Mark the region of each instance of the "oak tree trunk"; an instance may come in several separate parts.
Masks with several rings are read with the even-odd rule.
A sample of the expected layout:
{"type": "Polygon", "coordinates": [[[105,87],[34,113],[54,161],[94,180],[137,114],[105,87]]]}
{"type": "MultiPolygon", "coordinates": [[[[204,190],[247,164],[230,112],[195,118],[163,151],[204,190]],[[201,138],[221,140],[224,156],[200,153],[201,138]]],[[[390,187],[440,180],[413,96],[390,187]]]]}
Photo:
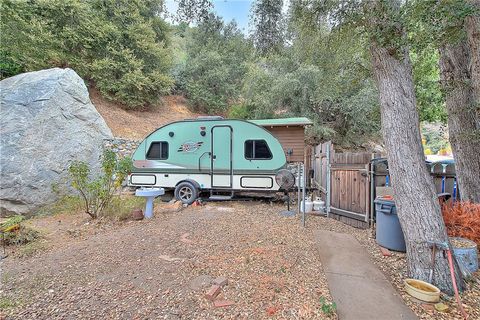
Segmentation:
{"type": "Polygon", "coordinates": [[[472,84],[472,86],[476,108],[477,117],[480,117],[480,0],[470,0],[470,3],[477,9],[476,15],[473,15],[466,18],[466,26],[467,36],[471,60],[470,63],[470,69],[472,84]]]}
{"type": "MultiPolygon", "coordinates": [[[[374,74],[379,91],[383,137],[388,156],[389,171],[391,178],[398,215],[405,238],[407,254],[408,275],[413,278],[428,281],[431,264],[431,252],[427,241],[432,241],[448,243],[448,237],[434,186],[433,181],[427,170],[421,140],[412,73],[409,56],[406,50],[398,56],[398,50],[392,52],[372,41],[371,52],[374,74]]],[[[452,294],[453,290],[447,259],[438,251],[434,272],[433,283],[444,292],[452,294]]],[[[459,287],[463,289],[463,282],[457,266],[455,266],[459,287]]]]}
{"type": "Polygon", "coordinates": [[[465,24],[467,33],[467,39],[463,39],[455,43],[443,45],[440,49],[440,66],[442,87],[445,93],[448,118],[449,138],[454,158],[457,178],[461,199],[480,203],[480,118],[479,114],[480,98],[480,34],[478,17],[468,17],[465,24]]]}

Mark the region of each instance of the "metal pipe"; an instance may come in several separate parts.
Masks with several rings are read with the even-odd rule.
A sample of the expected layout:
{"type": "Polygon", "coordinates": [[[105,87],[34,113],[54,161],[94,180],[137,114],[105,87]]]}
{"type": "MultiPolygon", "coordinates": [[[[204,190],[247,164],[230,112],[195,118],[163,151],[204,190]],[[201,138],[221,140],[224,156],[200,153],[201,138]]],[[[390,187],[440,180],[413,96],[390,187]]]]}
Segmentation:
{"type": "MultiPolygon", "coordinates": [[[[373,223],[375,214],[375,206],[374,202],[376,195],[376,177],[379,176],[383,176],[387,177],[389,173],[385,174],[378,174],[376,171],[376,167],[375,165],[380,162],[387,162],[387,158],[374,158],[375,154],[372,154],[372,158],[370,161],[370,174],[371,178],[370,203],[370,216],[371,214],[370,221],[372,227],[373,223]]],[[[388,172],[388,167],[387,170],[388,172]]]]}

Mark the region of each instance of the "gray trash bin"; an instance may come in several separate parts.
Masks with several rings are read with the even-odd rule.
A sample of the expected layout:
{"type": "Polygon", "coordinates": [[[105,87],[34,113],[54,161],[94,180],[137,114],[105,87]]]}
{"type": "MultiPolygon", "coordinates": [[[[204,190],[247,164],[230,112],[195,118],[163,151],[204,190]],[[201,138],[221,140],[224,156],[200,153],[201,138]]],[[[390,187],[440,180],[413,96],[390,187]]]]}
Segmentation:
{"type": "Polygon", "coordinates": [[[376,212],[376,241],[381,246],[396,251],[405,252],[406,250],[405,242],[403,233],[396,211],[395,201],[378,198],[374,201],[376,212]]]}

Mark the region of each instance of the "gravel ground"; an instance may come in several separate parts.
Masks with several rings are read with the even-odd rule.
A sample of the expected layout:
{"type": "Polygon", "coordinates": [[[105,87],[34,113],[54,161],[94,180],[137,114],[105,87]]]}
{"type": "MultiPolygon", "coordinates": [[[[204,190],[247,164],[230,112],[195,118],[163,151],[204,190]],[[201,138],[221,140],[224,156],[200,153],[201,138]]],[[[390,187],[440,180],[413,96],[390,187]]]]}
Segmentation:
{"type": "MultiPolygon", "coordinates": [[[[302,228],[298,217],[289,218],[281,217],[278,213],[285,206],[258,202],[232,202],[228,203],[213,203],[203,207],[189,207],[178,212],[166,211],[164,206],[157,206],[155,218],[149,221],[132,221],[114,224],[103,222],[88,223],[83,214],[64,215],[34,219],[34,226],[48,230],[46,248],[29,257],[21,257],[15,254],[0,262],[2,286],[0,307],[7,319],[216,319],[220,318],[253,319],[313,319],[336,318],[335,314],[327,317],[321,310],[323,297],[328,304],[331,298],[313,240],[312,230],[322,229],[353,234],[370,255],[374,262],[392,282],[405,301],[421,319],[461,319],[454,299],[445,297],[443,301],[450,309],[450,313],[440,313],[408,296],[403,289],[403,280],[407,277],[405,255],[398,252],[387,258],[381,254],[370,230],[355,229],[338,221],[317,216],[307,218],[307,228],[302,228]],[[204,296],[209,287],[210,280],[223,275],[230,281],[218,298],[235,302],[231,307],[216,308],[204,296]]],[[[478,271],[461,297],[470,319],[480,319],[480,279],[478,271]]]]}
{"type": "Polygon", "coordinates": [[[234,318],[239,319],[286,318],[323,319],[329,317],[322,312],[322,301],[330,302],[331,298],[313,240],[312,228],[303,229],[298,219],[281,217],[278,213],[284,206],[253,202],[214,203],[203,207],[190,207],[178,212],[165,212],[163,206],[157,206],[155,218],[148,221],[132,221],[110,225],[99,222],[86,224],[81,214],[35,219],[37,225],[57,227],[56,231],[50,230],[47,237],[50,247],[29,257],[10,256],[2,262],[2,286],[1,290],[3,311],[7,319],[199,319],[234,318]],[[209,280],[219,276],[228,277],[229,284],[223,288],[220,298],[235,302],[231,307],[216,308],[205,297],[209,280]]]}
{"type": "MultiPolygon", "coordinates": [[[[407,273],[406,258],[405,254],[392,251],[392,256],[383,256],[375,240],[371,229],[365,230],[358,229],[351,227],[333,219],[329,219],[322,217],[317,217],[308,220],[308,228],[314,228],[353,234],[357,240],[361,243],[369,254],[372,260],[387,277],[392,283],[402,297],[404,301],[417,315],[421,319],[427,319],[431,320],[436,319],[463,319],[457,307],[456,300],[452,297],[442,296],[441,302],[449,306],[449,312],[444,313],[434,310],[433,306],[428,304],[424,304],[407,294],[404,289],[404,279],[408,278],[407,273]]],[[[467,284],[467,290],[461,296],[462,302],[470,320],[476,319],[480,319],[480,271],[477,271],[474,275],[472,280],[467,284]]]]}

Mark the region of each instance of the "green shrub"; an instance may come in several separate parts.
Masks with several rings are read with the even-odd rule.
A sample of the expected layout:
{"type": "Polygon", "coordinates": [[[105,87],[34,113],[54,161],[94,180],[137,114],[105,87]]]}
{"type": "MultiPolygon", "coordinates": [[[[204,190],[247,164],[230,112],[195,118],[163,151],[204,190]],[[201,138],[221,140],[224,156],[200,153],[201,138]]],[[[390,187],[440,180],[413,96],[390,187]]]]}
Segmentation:
{"type": "Polygon", "coordinates": [[[26,219],[22,216],[18,215],[12,217],[8,219],[0,225],[0,230],[1,228],[3,234],[2,239],[5,245],[20,245],[27,244],[35,240],[40,236],[39,232],[31,228],[24,225],[23,222],[26,219]]]}
{"type": "Polygon", "coordinates": [[[195,28],[190,29],[186,34],[187,40],[185,61],[180,64],[176,71],[177,89],[184,92],[194,110],[214,114],[226,114],[229,105],[240,98],[242,84],[247,68],[247,62],[252,56],[253,48],[250,42],[246,40],[234,22],[225,24],[221,18],[212,14],[195,28]]]}
{"type": "Polygon", "coordinates": [[[334,315],[336,312],[336,303],[334,302],[331,303],[327,302],[325,298],[323,297],[320,298],[321,308],[322,312],[329,317],[334,315]]]}
{"type": "Polygon", "coordinates": [[[253,117],[253,113],[251,109],[248,105],[244,104],[234,104],[229,108],[228,113],[228,118],[237,119],[249,119],[253,117]]]}
{"type": "Polygon", "coordinates": [[[168,75],[172,62],[168,36],[169,26],[159,15],[162,9],[163,0],[75,0],[23,1],[1,0],[2,14],[0,25],[2,32],[2,48],[0,56],[0,65],[2,77],[10,76],[20,72],[56,67],[71,67],[82,77],[88,81],[93,81],[104,96],[122,103],[127,107],[134,108],[155,102],[160,95],[168,94],[173,86],[173,79],[168,75]]]}
{"type": "Polygon", "coordinates": [[[71,164],[69,171],[72,187],[76,189],[79,193],[81,198],[83,199],[85,212],[93,219],[97,218],[110,203],[115,192],[119,190],[126,177],[131,170],[132,166],[132,162],[129,157],[118,160],[116,154],[110,150],[105,150],[102,159],[102,173],[96,178],[91,177],[91,170],[86,162],[76,161],[71,164]]]}
{"type": "Polygon", "coordinates": [[[22,72],[22,68],[19,64],[14,62],[12,59],[4,50],[0,49],[0,80],[7,78],[20,73],[22,72]]]}
{"type": "Polygon", "coordinates": [[[141,197],[131,196],[114,196],[111,201],[104,211],[103,216],[115,220],[122,221],[126,220],[130,218],[134,209],[138,209],[143,208],[145,204],[145,200],[141,197]]]}

